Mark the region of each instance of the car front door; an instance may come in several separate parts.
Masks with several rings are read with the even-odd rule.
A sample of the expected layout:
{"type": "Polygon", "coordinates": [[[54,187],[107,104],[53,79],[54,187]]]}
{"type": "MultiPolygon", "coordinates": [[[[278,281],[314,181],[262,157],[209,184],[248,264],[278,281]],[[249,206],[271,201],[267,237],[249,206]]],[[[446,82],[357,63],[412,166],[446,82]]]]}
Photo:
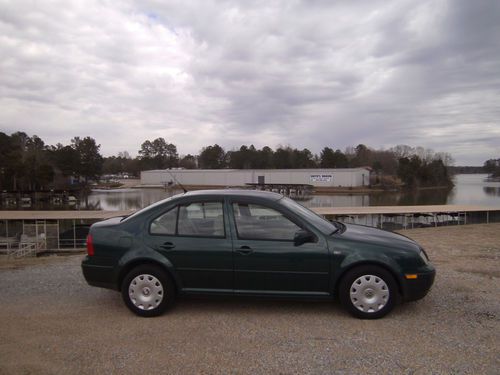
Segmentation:
{"type": "Polygon", "coordinates": [[[233,272],[232,245],[227,223],[228,221],[224,212],[224,202],[220,201],[196,201],[178,205],[152,219],[149,227],[148,238],[149,246],[161,253],[172,263],[182,283],[181,287],[184,292],[216,292],[233,293],[233,272]]]}
{"type": "Polygon", "coordinates": [[[296,218],[293,218],[283,210],[261,203],[233,200],[229,205],[233,230],[234,261],[235,275],[235,292],[240,293],[303,295],[327,295],[329,291],[329,253],[325,239],[319,235],[313,235],[313,241],[298,245],[294,244],[294,234],[301,229],[310,230],[307,225],[296,218]]]}

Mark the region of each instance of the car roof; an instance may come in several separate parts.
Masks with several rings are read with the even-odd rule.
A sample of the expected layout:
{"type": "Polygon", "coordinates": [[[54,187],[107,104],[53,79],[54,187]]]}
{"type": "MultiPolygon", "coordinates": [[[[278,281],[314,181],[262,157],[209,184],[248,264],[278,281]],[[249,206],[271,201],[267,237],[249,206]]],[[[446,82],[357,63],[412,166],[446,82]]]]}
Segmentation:
{"type": "Polygon", "coordinates": [[[276,201],[284,197],[283,195],[278,193],[266,191],[257,190],[241,189],[216,189],[212,190],[200,190],[190,191],[182,195],[185,197],[198,196],[210,197],[208,196],[219,196],[242,197],[248,197],[265,199],[269,200],[276,201]]]}

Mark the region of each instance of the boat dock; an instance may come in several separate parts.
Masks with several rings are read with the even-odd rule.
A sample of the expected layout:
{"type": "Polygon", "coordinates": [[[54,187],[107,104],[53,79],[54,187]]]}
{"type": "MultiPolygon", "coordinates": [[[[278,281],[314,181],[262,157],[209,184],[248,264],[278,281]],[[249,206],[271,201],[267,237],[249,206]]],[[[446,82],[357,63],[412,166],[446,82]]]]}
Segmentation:
{"type": "MultiPolygon", "coordinates": [[[[130,215],[134,210],[118,211],[0,211],[0,252],[15,256],[35,255],[40,252],[49,251],[80,251],[85,245],[85,240],[91,224],[112,217],[130,215]]],[[[359,207],[317,207],[312,210],[328,219],[371,226],[389,230],[407,229],[448,225],[462,225],[480,223],[500,222],[500,207],[471,206],[467,205],[438,205],[434,206],[381,206],[359,207]]]]}
{"type": "Polygon", "coordinates": [[[69,210],[63,211],[21,211],[0,211],[0,252],[17,257],[36,254],[47,251],[79,251],[85,247],[85,241],[91,224],[112,217],[130,215],[134,210],[120,211],[73,211],[69,210]]]}
{"type": "Polygon", "coordinates": [[[446,225],[459,225],[485,223],[496,222],[500,222],[500,206],[496,207],[492,207],[468,205],[421,205],[419,206],[376,206],[354,207],[322,207],[312,208],[312,210],[328,219],[371,226],[389,230],[406,229],[426,227],[434,227],[446,225]]]}
{"type": "Polygon", "coordinates": [[[34,191],[30,190],[22,191],[9,191],[5,190],[0,193],[0,207],[12,210],[20,208],[28,209],[33,208],[40,208],[54,206],[62,208],[65,206],[74,208],[79,202],[80,190],[76,189],[69,189],[67,190],[48,190],[34,191]]]}

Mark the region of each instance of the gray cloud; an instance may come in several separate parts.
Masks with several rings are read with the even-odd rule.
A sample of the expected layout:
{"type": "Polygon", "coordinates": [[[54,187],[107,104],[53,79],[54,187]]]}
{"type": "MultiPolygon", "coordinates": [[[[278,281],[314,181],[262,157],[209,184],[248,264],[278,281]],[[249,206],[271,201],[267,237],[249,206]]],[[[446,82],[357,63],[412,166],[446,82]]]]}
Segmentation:
{"type": "Polygon", "coordinates": [[[499,102],[500,98],[500,23],[500,4],[495,1],[283,1],[152,1],[108,3],[90,0],[84,3],[70,1],[41,4],[25,1],[2,2],[0,6],[0,130],[7,132],[21,130],[40,136],[49,143],[66,142],[74,135],[92,135],[100,144],[105,155],[127,150],[134,155],[143,140],[161,136],[178,145],[180,153],[195,153],[204,145],[218,143],[228,148],[251,143],[257,146],[287,144],[318,152],[325,145],[337,148],[363,143],[375,147],[388,147],[398,144],[418,145],[452,153],[459,164],[479,164],[500,152],[499,102]]]}

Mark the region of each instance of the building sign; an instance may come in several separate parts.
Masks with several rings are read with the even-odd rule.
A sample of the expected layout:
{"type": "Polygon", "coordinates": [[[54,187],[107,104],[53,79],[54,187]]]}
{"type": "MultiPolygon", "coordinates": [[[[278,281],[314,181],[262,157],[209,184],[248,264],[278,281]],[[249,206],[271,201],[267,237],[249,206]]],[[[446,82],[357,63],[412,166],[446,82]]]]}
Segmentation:
{"type": "Polygon", "coordinates": [[[332,182],[333,178],[333,176],[328,174],[316,174],[310,176],[310,181],[313,182],[332,182]]]}

